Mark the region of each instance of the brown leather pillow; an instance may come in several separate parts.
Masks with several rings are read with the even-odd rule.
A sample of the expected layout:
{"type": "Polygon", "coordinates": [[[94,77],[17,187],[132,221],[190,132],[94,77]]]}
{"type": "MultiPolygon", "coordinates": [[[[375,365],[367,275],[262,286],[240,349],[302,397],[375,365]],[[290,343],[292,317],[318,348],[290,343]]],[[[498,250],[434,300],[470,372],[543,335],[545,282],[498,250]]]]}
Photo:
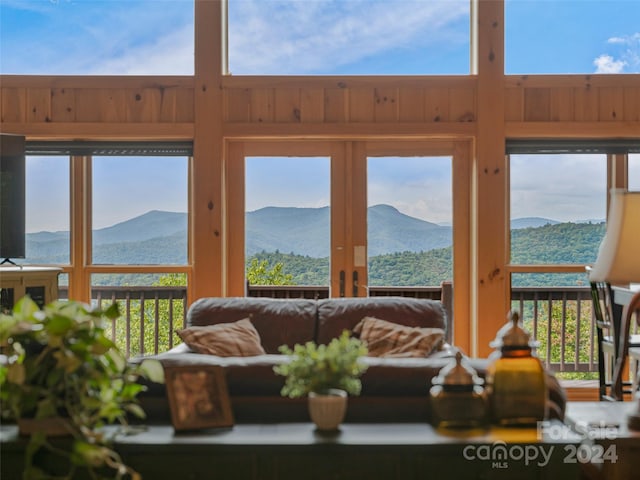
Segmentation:
{"type": "Polygon", "coordinates": [[[442,345],[444,338],[444,330],[440,328],[428,328],[410,327],[371,317],[364,317],[353,329],[354,333],[358,334],[360,339],[366,342],[370,356],[379,357],[426,357],[442,345]]]}
{"type": "Polygon", "coordinates": [[[193,350],[198,353],[222,356],[253,356],[265,354],[258,332],[248,318],[230,323],[223,323],[205,326],[194,326],[176,331],[180,338],[193,350]]]}

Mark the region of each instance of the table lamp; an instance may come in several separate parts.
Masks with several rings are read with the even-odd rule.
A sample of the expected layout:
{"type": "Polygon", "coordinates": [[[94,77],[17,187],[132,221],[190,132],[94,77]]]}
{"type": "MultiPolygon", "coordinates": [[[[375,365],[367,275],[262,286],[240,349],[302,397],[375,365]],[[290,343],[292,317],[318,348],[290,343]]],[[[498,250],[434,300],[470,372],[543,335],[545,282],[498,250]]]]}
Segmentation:
{"type": "MultiPolygon", "coordinates": [[[[620,189],[612,189],[609,213],[606,232],[599,249],[597,260],[593,266],[589,275],[589,280],[593,282],[607,282],[611,284],[621,284],[640,283],[640,192],[631,192],[620,189]]],[[[631,321],[631,314],[640,307],[640,292],[637,292],[623,313],[623,320],[631,321]]],[[[629,427],[635,429],[640,429],[640,391],[634,395],[638,402],[638,407],[634,413],[630,414],[628,419],[629,427]]]]}

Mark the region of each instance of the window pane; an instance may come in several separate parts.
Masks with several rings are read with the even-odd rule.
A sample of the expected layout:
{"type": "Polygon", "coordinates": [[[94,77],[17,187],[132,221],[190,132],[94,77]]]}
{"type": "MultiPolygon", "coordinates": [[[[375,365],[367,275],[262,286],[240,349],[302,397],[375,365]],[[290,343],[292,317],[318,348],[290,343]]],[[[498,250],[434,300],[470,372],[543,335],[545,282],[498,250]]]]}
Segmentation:
{"type": "Polygon", "coordinates": [[[640,15],[640,2],[625,0],[591,1],[541,0],[507,0],[505,8],[505,71],[509,74],[640,73],[640,41],[638,26],[640,15]]]}
{"type": "Polygon", "coordinates": [[[188,162],[186,157],[93,157],[93,263],[100,264],[187,264],[187,178],[188,162]]]}
{"type": "Polygon", "coordinates": [[[634,191],[640,191],[640,153],[635,154],[630,154],[629,157],[628,166],[629,190],[634,191]]]}
{"type": "Polygon", "coordinates": [[[194,42],[194,5],[192,0],[144,0],[76,1],[32,1],[20,1],[0,2],[0,30],[2,34],[0,45],[0,73],[15,74],[193,74],[194,42]]]}
{"type": "Polygon", "coordinates": [[[574,264],[591,263],[595,261],[599,245],[605,232],[606,204],[606,155],[564,155],[511,155],[511,262],[515,264],[574,264]]]}
{"type": "Polygon", "coordinates": [[[329,285],[330,225],[329,199],[330,159],[326,157],[246,157],[246,247],[247,279],[253,285],[329,285]]]}
{"type": "Polygon", "coordinates": [[[229,61],[231,74],[468,74],[470,70],[470,0],[320,0],[306,1],[292,0],[229,0],[229,61]]]}
{"type": "Polygon", "coordinates": [[[26,156],[26,163],[25,193],[26,201],[26,258],[23,263],[32,264],[70,264],[70,186],[69,182],[70,170],[68,157],[58,156],[49,157],[35,156],[26,156]]]}
{"type": "Polygon", "coordinates": [[[452,192],[451,157],[373,157],[368,159],[367,171],[368,179],[368,217],[367,221],[369,276],[369,286],[438,286],[443,280],[452,280],[452,192]]]}

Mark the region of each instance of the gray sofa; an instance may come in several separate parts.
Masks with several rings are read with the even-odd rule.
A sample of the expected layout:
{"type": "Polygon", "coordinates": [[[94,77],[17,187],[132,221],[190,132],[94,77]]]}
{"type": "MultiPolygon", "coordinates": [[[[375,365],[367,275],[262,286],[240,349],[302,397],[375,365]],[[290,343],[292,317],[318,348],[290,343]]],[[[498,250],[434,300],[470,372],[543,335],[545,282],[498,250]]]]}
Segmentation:
{"type": "MultiPolygon", "coordinates": [[[[187,314],[187,326],[200,326],[232,322],[249,317],[259,334],[265,354],[248,357],[224,357],[195,353],[184,343],[165,353],[156,356],[165,365],[221,365],[224,369],[233,411],[236,422],[263,422],[308,421],[305,399],[284,398],[279,394],[285,379],[273,373],[273,366],[287,359],[277,351],[282,343],[291,346],[311,340],[325,344],[346,329],[351,331],[363,317],[370,316],[407,326],[448,328],[446,314],[439,301],[399,297],[339,298],[315,300],[301,299],[241,298],[203,298],[193,303],[187,314]]],[[[346,421],[370,421],[383,422],[430,421],[429,394],[432,380],[453,357],[452,346],[444,343],[425,358],[390,358],[368,357],[363,359],[369,367],[362,377],[362,391],[360,396],[350,398],[346,421]]],[[[166,421],[171,417],[164,385],[152,384],[140,396],[141,403],[148,415],[148,421],[166,421]]],[[[549,375],[549,416],[562,418],[566,401],[563,391],[553,376],[549,375]]],[[[488,359],[469,359],[470,363],[483,377],[488,363],[488,359]]]]}

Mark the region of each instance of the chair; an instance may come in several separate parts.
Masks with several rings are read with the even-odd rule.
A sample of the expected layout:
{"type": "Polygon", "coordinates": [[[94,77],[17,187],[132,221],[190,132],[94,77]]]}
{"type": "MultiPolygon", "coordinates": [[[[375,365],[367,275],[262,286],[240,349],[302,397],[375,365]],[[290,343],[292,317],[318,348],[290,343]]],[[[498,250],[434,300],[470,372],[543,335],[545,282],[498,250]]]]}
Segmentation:
{"type": "MultiPolygon", "coordinates": [[[[625,393],[631,393],[631,382],[620,380],[619,392],[615,392],[614,373],[618,363],[618,344],[616,340],[620,334],[615,331],[611,299],[612,297],[610,285],[605,282],[591,282],[591,291],[598,346],[599,399],[610,401],[622,400],[625,393]]],[[[627,352],[631,348],[640,348],[640,335],[634,335],[627,338],[628,342],[627,352]]],[[[622,370],[624,363],[620,366],[622,370]]]]}
{"type": "MultiPolygon", "coordinates": [[[[630,335],[630,330],[633,316],[636,316],[636,322],[638,322],[638,315],[640,315],[640,291],[634,295],[624,311],[621,326],[621,344],[614,371],[612,390],[612,394],[615,400],[623,400],[624,393],[634,393],[637,386],[637,371],[634,371],[634,365],[630,365],[634,381],[630,382],[622,380],[627,359],[629,359],[631,363],[635,363],[635,354],[636,350],[640,350],[640,335],[630,335]],[[629,354],[634,351],[634,357],[629,358],[629,354]],[[632,387],[625,391],[626,386],[632,387]]],[[[635,368],[637,370],[637,363],[635,368]]]]}
{"type": "MultiPolygon", "coordinates": [[[[634,348],[630,348],[629,350],[630,372],[632,380],[632,392],[637,392],[640,387],[640,347],[636,347],[634,348]]],[[[637,321],[640,322],[640,320],[637,321]]]]}

